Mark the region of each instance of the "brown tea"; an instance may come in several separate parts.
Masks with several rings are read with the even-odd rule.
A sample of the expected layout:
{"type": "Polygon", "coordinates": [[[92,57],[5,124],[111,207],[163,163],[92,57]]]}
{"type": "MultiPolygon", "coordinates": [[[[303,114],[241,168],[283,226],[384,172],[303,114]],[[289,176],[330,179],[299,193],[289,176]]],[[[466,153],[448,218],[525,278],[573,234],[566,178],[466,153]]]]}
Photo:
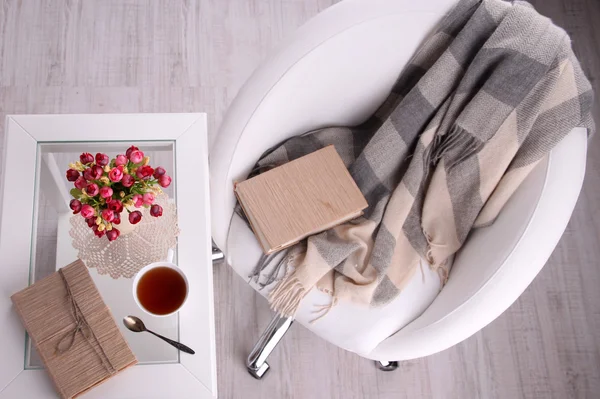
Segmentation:
{"type": "Polygon", "coordinates": [[[177,271],[167,267],[156,267],[146,272],[139,280],[136,291],[139,302],[148,312],[158,315],[163,315],[171,313],[177,310],[182,304],[186,297],[186,283],[183,277],[177,271]]]}

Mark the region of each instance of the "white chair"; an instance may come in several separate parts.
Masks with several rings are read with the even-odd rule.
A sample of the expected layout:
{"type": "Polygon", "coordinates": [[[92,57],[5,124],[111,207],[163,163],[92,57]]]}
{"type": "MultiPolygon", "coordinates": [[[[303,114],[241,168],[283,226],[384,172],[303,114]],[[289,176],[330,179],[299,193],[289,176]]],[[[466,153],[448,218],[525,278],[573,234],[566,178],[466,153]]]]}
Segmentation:
{"type": "MultiPolygon", "coordinates": [[[[264,151],[290,137],[321,127],[340,125],[355,125],[365,120],[384,99],[410,57],[439,20],[454,4],[456,0],[431,0],[424,2],[409,0],[346,0],[326,10],[308,22],[276,49],[268,60],[253,73],[230,106],[210,153],[213,240],[225,253],[228,262],[246,281],[260,254],[260,249],[250,230],[233,212],[235,203],[232,182],[244,179],[264,151]]],[[[430,355],[456,344],[483,328],[511,305],[532,281],[548,259],[567,225],[582,185],[585,167],[587,139],[585,129],[574,129],[531,174],[510,200],[492,226],[474,231],[456,257],[447,283],[438,296],[439,282],[425,266],[423,278],[415,278],[396,300],[386,307],[373,310],[359,308],[354,304],[341,303],[317,323],[310,324],[312,306],[326,301],[324,294],[314,290],[306,297],[296,317],[297,321],[320,336],[341,347],[378,362],[381,369],[394,369],[397,361],[430,355]]],[[[248,359],[248,370],[258,379],[270,368],[265,360],[293,320],[275,316],[248,359]]]]}

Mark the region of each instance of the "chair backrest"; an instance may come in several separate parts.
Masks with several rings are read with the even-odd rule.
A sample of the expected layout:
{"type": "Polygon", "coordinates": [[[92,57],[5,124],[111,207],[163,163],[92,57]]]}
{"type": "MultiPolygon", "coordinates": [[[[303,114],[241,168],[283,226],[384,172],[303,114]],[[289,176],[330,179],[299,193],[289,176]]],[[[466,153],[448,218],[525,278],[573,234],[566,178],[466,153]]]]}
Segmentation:
{"type": "MultiPolygon", "coordinates": [[[[210,153],[211,182],[212,232],[217,245],[224,248],[234,205],[233,182],[245,178],[262,152],[288,138],[324,126],[353,125],[365,120],[385,98],[404,66],[427,35],[456,0],[432,0],[425,2],[410,0],[346,0],[326,10],[303,26],[279,47],[245,84],[229,109],[210,153]]],[[[540,164],[509,202],[494,225],[474,233],[456,258],[449,281],[435,301],[422,316],[382,343],[371,355],[376,359],[398,360],[427,355],[444,349],[470,336],[502,313],[529,284],[547,260],[567,224],[582,184],[586,146],[585,131],[574,131],[553,151],[549,160],[540,164]]]]}

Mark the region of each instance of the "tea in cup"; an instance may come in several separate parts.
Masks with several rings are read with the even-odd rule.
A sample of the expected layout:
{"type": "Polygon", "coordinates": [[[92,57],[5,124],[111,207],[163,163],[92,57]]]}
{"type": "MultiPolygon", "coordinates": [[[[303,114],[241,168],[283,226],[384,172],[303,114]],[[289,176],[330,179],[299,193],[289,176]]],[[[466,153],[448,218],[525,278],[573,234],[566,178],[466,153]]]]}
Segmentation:
{"type": "Polygon", "coordinates": [[[184,304],[187,298],[189,290],[188,280],[183,272],[177,265],[172,262],[174,254],[173,250],[169,249],[167,260],[153,263],[145,266],[138,272],[133,281],[133,295],[136,302],[141,309],[152,316],[165,317],[176,313],[184,304]]]}

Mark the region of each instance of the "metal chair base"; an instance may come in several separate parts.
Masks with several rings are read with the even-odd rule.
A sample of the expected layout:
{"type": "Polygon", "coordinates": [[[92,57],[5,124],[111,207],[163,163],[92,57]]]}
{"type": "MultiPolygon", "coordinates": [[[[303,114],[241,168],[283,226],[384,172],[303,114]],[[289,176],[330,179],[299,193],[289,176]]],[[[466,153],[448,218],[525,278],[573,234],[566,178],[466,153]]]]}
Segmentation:
{"type": "Polygon", "coordinates": [[[267,328],[261,336],[247,359],[247,370],[256,379],[262,379],[270,368],[270,367],[266,361],[270,354],[285,334],[293,322],[292,318],[275,315],[267,328]]]}
{"type": "MultiPolygon", "coordinates": [[[[293,322],[293,318],[279,316],[275,315],[267,328],[261,336],[247,359],[247,370],[256,379],[262,379],[270,368],[266,360],[275,347],[285,334],[293,322]]],[[[224,262],[224,253],[217,247],[213,240],[212,245],[212,262],[214,265],[224,262]]]]}
{"type": "Polygon", "coordinates": [[[212,253],[211,258],[213,265],[223,262],[224,258],[224,253],[215,245],[213,240],[212,245],[212,253]]]}
{"type": "Polygon", "coordinates": [[[248,366],[247,369],[250,375],[254,378],[258,380],[260,380],[264,377],[268,370],[270,370],[270,365],[269,367],[268,363],[264,362],[258,369],[248,366]]]}
{"type": "Polygon", "coordinates": [[[396,361],[375,361],[376,366],[379,370],[384,371],[392,371],[396,370],[399,366],[399,363],[396,361]]]}

